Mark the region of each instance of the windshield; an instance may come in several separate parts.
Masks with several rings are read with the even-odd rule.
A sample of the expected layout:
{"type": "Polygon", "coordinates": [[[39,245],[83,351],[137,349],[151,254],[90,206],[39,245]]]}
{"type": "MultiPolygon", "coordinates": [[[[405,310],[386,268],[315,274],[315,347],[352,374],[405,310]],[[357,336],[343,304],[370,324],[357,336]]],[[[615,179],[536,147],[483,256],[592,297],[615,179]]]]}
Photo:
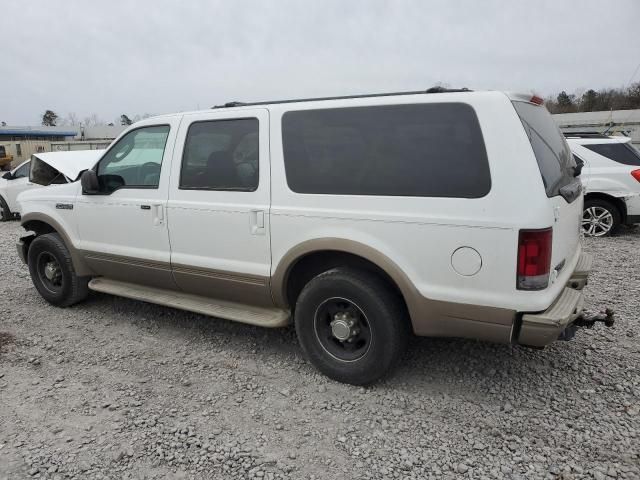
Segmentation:
{"type": "Polygon", "coordinates": [[[63,174],[37,157],[32,156],[30,173],[29,177],[31,182],[37,184],[45,186],[56,184],[66,183],[66,179],[63,174]]]}

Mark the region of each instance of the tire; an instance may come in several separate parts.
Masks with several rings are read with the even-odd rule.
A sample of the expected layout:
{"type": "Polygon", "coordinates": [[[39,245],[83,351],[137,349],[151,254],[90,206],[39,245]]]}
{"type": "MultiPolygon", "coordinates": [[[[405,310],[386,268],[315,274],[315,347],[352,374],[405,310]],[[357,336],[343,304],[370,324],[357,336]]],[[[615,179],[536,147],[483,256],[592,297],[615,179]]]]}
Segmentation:
{"type": "Polygon", "coordinates": [[[593,237],[601,237],[608,236],[616,232],[622,221],[622,216],[620,211],[612,202],[598,198],[594,198],[585,200],[582,221],[582,230],[586,236],[593,237]]]}
{"type": "Polygon", "coordinates": [[[29,269],[33,284],[44,299],[51,304],[61,307],[67,307],[84,300],[88,295],[88,277],[78,277],[75,272],[70,253],[61,238],[56,232],[37,236],[31,243],[27,253],[29,269]]]}
{"type": "Polygon", "coordinates": [[[14,217],[7,204],[3,197],[0,196],[0,221],[4,221],[2,222],[8,221],[13,219],[14,217]]]}
{"type": "Polygon", "coordinates": [[[299,342],[309,361],[325,375],[340,382],[356,385],[364,385],[372,383],[384,376],[395,366],[406,347],[410,331],[408,317],[404,303],[382,280],[372,274],[363,271],[344,268],[336,268],[316,276],[303,289],[296,302],[294,321],[299,342]]]}

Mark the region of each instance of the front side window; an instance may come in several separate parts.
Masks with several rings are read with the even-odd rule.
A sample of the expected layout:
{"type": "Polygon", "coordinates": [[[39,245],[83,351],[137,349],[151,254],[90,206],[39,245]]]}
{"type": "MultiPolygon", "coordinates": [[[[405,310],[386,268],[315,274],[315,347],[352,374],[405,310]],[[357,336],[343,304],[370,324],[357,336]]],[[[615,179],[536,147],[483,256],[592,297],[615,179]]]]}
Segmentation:
{"type": "Polygon", "coordinates": [[[16,170],[13,176],[14,179],[22,178],[30,176],[29,175],[29,173],[31,162],[27,162],[16,170]]]}
{"type": "Polygon", "coordinates": [[[582,145],[586,148],[614,161],[625,165],[636,166],[640,166],[640,153],[627,143],[607,143],[605,144],[592,144],[582,145]]]}
{"type": "Polygon", "coordinates": [[[130,188],[158,188],[163,155],[170,127],[165,125],[138,128],[129,132],[112,147],[101,160],[97,168],[97,173],[102,189],[110,191],[125,187],[130,188]]]}
{"type": "Polygon", "coordinates": [[[466,103],[433,103],[410,105],[393,105],[296,111],[285,112],[282,121],[284,158],[287,182],[291,190],[298,193],[356,195],[477,198],[485,196],[491,189],[490,171],[483,138],[475,111],[466,103]]]}
{"type": "Polygon", "coordinates": [[[259,154],[258,131],[260,122],[255,118],[193,122],[189,127],[186,138],[181,168],[180,189],[190,190],[255,191],[258,186],[259,154]]]}

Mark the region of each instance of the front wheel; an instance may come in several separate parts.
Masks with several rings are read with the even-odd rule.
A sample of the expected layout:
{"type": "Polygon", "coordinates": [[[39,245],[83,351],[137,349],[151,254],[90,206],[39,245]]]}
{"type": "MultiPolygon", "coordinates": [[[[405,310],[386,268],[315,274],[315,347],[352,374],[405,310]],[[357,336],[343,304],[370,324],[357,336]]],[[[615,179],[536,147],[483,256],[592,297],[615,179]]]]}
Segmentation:
{"type": "Polygon", "coordinates": [[[2,196],[0,196],[0,221],[8,221],[14,218],[12,213],[8,205],[2,196]]]}
{"type": "Polygon", "coordinates": [[[617,207],[607,200],[596,198],[585,200],[582,221],[582,230],[586,236],[595,237],[601,237],[610,235],[615,232],[621,223],[621,214],[617,207]]]}
{"type": "Polygon", "coordinates": [[[404,351],[410,331],[405,306],[397,294],[375,275],[362,271],[343,268],[336,268],[316,276],[305,286],[297,300],[294,317],[296,331],[301,347],[312,364],[330,378],[342,382],[357,385],[365,385],[374,382],[389,372],[404,351]]]}
{"type": "Polygon", "coordinates": [[[30,244],[27,256],[29,269],[33,284],[44,299],[55,306],[66,307],[84,300],[88,295],[88,278],[76,276],[70,253],[61,238],[56,232],[37,236],[30,244]]]}

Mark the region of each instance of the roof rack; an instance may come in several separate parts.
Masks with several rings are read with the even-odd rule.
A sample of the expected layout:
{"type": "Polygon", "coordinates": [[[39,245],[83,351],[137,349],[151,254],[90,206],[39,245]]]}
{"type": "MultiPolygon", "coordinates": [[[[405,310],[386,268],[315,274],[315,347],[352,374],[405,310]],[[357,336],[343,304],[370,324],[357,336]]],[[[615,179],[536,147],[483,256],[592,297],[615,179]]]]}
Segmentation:
{"type": "Polygon", "coordinates": [[[212,107],[213,109],[239,107],[240,106],[252,106],[276,104],[293,103],[327,100],[337,100],[362,98],[381,97],[405,95],[427,94],[440,93],[471,92],[469,88],[452,89],[436,86],[426,90],[385,93],[341,96],[294,99],[270,101],[252,102],[246,102],[234,101],[226,103],[222,105],[217,105],[212,107]]]}
{"type": "Polygon", "coordinates": [[[609,138],[609,136],[601,133],[595,132],[571,132],[563,131],[564,136],[567,137],[590,138],[609,138]]]}

